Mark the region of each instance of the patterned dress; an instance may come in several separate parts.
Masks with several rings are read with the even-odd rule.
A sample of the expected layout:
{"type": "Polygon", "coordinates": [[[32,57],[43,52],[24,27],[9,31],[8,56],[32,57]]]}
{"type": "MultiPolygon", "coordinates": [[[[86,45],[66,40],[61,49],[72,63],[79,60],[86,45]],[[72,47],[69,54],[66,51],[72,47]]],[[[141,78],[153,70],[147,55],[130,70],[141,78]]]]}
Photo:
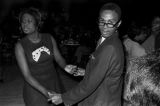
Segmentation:
{"type": "Polygon", "coordinates": [[[160,106],[160,68],[160,51],[154,51],[144,56],[133,58],[128,60],[127,70],[125,78],[124,97],[126,104],[125,102],[124,106],[160,106]]]}
{"type": "MultiPolygon", "coordinates": [[[[59,77],[58,73],[56,71],[54,64],[53,46],[50,34],[42,34],[42,38],[40,42],[38,43],[32,43],[27,37],[23,38],[20,42],[22,44],[24,51],[31,75],[43,86],[47,89],[50,90],[60,93],[62,89],[60,88],[62,88],[59,77]]],[[[26,106],[49,106],[52,104],[47,103],[47,98],[25,81],[23,91],[23,96],[26,106]]]]}

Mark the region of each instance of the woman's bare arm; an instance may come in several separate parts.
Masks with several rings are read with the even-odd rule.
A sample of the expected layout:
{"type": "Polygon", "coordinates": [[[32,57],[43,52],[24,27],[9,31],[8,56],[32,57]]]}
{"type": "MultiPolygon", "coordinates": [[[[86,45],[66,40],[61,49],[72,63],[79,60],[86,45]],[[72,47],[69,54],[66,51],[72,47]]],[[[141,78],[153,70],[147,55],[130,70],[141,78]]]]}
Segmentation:
{"type": "Polygon", "coordinates": [[[66,65],[65,59],[64,59],[60,53],[58,48],[56,42],[53,37],[51,37],[53,46],[53,51],[56,62],[58,63],[60,67],[64,69],[66,65]]]}

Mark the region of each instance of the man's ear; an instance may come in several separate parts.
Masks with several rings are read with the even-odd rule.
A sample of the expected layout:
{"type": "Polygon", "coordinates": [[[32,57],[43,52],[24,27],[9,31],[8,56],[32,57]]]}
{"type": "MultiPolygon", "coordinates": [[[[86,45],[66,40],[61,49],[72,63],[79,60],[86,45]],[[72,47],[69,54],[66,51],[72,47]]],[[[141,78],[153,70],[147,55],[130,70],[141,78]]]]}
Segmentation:
{"type": "Polygon", "coordinates": [[[120,20],[117,25],[117,28],[121,25],[122,21],[123,20],[120,20]]]}

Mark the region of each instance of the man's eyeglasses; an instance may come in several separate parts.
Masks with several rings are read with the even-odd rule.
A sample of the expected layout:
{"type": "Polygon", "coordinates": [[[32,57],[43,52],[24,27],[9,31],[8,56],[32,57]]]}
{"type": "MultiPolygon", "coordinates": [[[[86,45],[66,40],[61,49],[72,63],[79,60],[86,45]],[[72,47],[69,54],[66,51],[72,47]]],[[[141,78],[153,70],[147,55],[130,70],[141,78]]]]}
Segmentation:
{"type": "Polygon", "coordinates": [[[116,24],[110,23],[105,23],[104,21],[100,21],[98,22],[99,26],[104,26],[102,27],[107,26],[109,28],[113,28],[117,26],[117,25],[120,21],[120,20],[115,23],[116,24]]]}

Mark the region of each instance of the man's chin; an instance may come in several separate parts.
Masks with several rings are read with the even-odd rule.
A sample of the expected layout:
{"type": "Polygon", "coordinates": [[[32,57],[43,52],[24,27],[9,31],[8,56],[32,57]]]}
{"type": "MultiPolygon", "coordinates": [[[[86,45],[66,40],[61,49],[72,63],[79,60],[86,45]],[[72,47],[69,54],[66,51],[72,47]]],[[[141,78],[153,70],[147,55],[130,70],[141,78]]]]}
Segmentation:
{"type": "Polygon", "coordinates": [[[102,35],[107,36],[105,35],[109,35],[106,33],[102,33],[102,35]]]}
{"type": "Polygon", "coordinates": [[[106,38],[107,37],[111,36],[110,35],[109,33],[103,33],[102,36],[106,38]]]}

